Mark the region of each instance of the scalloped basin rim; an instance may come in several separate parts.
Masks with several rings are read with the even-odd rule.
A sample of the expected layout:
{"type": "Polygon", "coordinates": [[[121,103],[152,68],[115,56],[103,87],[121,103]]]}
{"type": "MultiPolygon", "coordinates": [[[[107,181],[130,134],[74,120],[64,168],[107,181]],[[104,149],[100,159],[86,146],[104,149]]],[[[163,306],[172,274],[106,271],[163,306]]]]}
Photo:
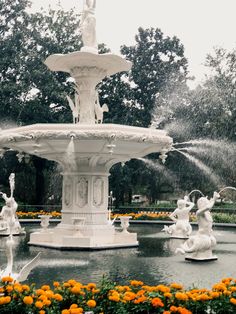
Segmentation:
{"type": "Polygon", "coordinates": [[[104,54],[97,54],[89,52],[76,51],[71,53],[65,54],[54,54],[49,56],[44,62],[50,70],[55,71],[61,71],[70,73],[73,68],[78,67],[97,67],[105,70],[107,75],[112,75],[118,72],[126,71],[130,70],[132,66],[132,62],[128,61],[122,57],[118,55],[110,53],[104,54]]]}

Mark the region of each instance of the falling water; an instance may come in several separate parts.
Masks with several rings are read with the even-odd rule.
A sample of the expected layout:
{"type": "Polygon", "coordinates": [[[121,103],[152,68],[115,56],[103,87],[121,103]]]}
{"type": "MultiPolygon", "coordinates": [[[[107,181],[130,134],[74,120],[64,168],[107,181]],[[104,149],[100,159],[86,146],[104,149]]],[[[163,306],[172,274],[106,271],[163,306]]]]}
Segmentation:
{"type": "Polygon", "coordinates": [[[71,135],[70,141],[67,147],[66,152],[65,160],[68,165],[70,170],[71,170],[76,168],[75,151],[74,137],[75,136],[71,135]]]}
{"type": "Polygon", "coordinates": [[[219,177],[218,176],[213,174],[211,169],[207,166],[201,161],[195,157],[189,154],[177,149],[173,149],[173,151],[177,151],[178,152],[184,156],[201,170],[211,179],[213,183],[217,186],[221,185],[221,181],[219,177]]]}
{"type": "Polygon", "coordinates": [[[149,159],[143,158],[136,158],[139,160],[143,162],[149,167],[154,170],[163,174],[166,178],[167,179],[173,182],[174,180],[176,183],[177,179],[174,173],[169,170],[163,165],[158,162],[155,162],[149,159]]]}

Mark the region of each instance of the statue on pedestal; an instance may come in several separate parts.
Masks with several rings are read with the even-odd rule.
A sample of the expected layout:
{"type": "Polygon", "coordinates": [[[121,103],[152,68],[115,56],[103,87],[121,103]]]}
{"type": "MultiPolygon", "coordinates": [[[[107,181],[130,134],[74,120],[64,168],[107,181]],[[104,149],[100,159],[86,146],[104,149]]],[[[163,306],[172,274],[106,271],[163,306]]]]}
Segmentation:
{"type": "Polygon", "coordinates": [[[23,229],[21,227],[18,219],[16,215],[16,212],[18,205],[15,200],[13,196],[14,189],[15,185],[15,175],[13,172],[9,177],[10,188],[11,192],[9,197],[4,193],[0,192],[0,194],[4,200],[5,204],[2,208],[0,215],[0,235],[7,235],[25,233],[23,229]]]}
{"type": "Polygon", "coordinates": [[[191,260],[203,261],[208,260],[214,260],[218,258],[212,254],[212,250],[216,244],[216,240],[213,234],[212,228],[213,220],[210,211],[214,205],[216,200],[221,197],[218,192],[214,192],[213,196],[210,200],[206,197],[201,197],[197,202],[197,207],[198,209],[196,213],[197,217],[198,225],[198,229],[197,234],[190,237],[180,248],[176,249],[176,253],[184,254],[188,253],[184,259],[191,260]]]}
{"type": "Polygon", "coordinates": [[[189,213],[192,209],[194,207],[194,203],[188,201],[188,196],[185,196],[184,199],[181,199],[177,201],[177,207],[170,216],[170,218],[176,223],[169,227],[165,225],[163,230],[173,238],[188,238],[192,231],[192,228],[189,222],[189,213]]]}
{"type": "Polygon", "coordinates": [[[87,51],[87,48],[91,48],[96,52],[97,52],[97,48],[96,29],[96,20],[95,16],[96,0],[84,0],[84,4],[81,21],[81,29],[82,39],[84,47],[83,46],[82,51],[87,51]]]}

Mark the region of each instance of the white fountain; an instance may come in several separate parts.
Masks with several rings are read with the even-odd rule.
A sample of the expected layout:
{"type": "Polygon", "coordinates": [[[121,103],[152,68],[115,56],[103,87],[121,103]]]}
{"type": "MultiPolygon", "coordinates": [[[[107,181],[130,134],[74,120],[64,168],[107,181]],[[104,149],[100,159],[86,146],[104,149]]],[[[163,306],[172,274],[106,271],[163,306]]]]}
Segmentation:
{"type": "Polygon", "coordinates": [[[103,112],[109,109],[105,107],[100,107],[96,87],[101,80],[106,77],[122,71],[129,71],[132,64],[116,54],[98,54],[95,25],[95,0],[86,0],[84,4],[84,9],[82,14],[81,29],[84,46],[81,50],[64,55],[60,54],[50,55],[44,63],[53,71],[61,71],[69,73],[75,81],[75,101],[69,100],[73,113],[74,124],[38,124],[0,131],[0,147],[27,153],[58,162],[62,167],[63,182],[62,221],[57,227],[47,229],[42,232],[31,233],[29,243],[33,245],[56,248],[96,249],[138,246],[137,235],[129,232],[117,232],[114,227],[108,220],[108,180],[110,168],[115,164],[125,162],[133,158],[139,158],[154,152],[160,152],[163,159],[172,146],[172,140],[165,131],[113,124],[102,124],[103,118],[103,112]]]}
{"type": "Polygon", "coordinates": [[[21,226],[17,217],[16,213],[18,205],[13,196],[14,191],[15,187],[15,174],[11,173],[9,177],[10,192],[10,196],[9,197],[4,193],[0,192],[0,194],[4,200],[5,204],[2,208],[1,212],[0,213],[0,236],[9,236],[10,234],[15,235],[25,234],[25,230],[21,226]]]}

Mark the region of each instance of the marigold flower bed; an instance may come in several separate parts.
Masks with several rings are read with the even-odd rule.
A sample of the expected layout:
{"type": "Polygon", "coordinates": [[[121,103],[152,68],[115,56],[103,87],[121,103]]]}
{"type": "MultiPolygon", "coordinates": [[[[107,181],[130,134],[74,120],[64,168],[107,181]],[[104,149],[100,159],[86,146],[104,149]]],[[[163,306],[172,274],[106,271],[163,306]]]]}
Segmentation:
{"type": "Polygon", "coordinates": [[[132,280],[129,285],[117,285],[104,278],[98,285],[91,283],[85,285],[73,279],[63,283],[54,282],[52,286],[48,285],[44,285],[37,289],[34,284],[30,285],[22,284],[13,281],[12,277],[3,277],[0,289],[0,313],[3,314],[35,314],[73,314],[90,312],[94,313],[105,314],[146,313],[151,314],[157,313],[168,314],[172,313],[189,314],[200,314],[209,313],[214,314],[236,313],[236,279],[230,278],[225,278],[220,282],[215,284],[210,290],[206,289],[197,289],[185,290],[181,284],[173,283],[167,286],[163,285],[149,286],[140,281],[132,280]]]}

